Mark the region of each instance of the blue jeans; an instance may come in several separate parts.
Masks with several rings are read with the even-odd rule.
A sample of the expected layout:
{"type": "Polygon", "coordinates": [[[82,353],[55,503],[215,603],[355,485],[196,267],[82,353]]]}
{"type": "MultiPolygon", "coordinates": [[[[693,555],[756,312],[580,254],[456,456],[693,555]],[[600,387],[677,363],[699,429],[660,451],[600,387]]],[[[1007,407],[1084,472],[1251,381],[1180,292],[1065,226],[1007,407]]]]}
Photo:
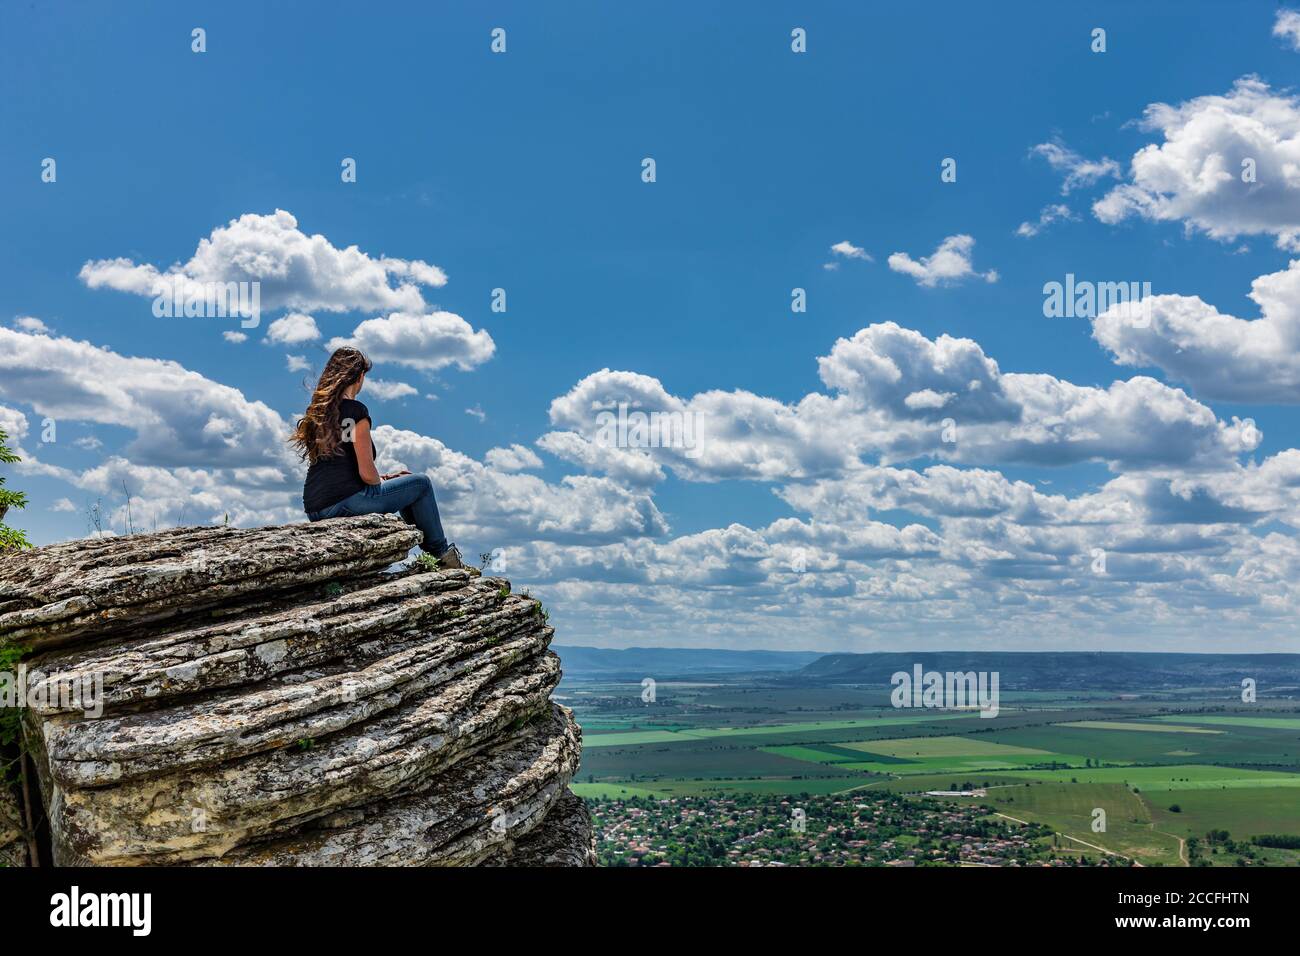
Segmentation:
{"type": "Polygon", "coordinates": [[[425,552],[439,558],[447,551],[448,545],[441,523],[431,480],[425,475],[412,474],[382,481],[376,485],[369,485],[348,498],[317,512],[307,513],[310,521],[377,513],[384,514],[399,513],[407,523],[416,526],[425,535],[420,547],[425,552]]]}

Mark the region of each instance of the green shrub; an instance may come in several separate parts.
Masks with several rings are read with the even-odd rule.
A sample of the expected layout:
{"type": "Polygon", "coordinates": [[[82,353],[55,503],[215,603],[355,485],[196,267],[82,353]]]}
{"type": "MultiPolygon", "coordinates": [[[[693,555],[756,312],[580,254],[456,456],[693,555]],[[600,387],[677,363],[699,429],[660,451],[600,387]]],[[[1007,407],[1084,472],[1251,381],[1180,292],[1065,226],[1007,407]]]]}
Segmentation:
{"type": "MultiPolygon", "coordinates": [[[[10,527],[0,520],[0,551],[29,548],[31,545],[24,532],[10,527]]],[[[4,476],[0,474],[0,519],[5,518],[5,513],[11,509],[20,509],[26,507],[27,499],[25,494],[6,489],[4,476]]],[[[8,435],[0,429],[0,464],[14,464],[21,460],[7,445],[8,435]]]]}

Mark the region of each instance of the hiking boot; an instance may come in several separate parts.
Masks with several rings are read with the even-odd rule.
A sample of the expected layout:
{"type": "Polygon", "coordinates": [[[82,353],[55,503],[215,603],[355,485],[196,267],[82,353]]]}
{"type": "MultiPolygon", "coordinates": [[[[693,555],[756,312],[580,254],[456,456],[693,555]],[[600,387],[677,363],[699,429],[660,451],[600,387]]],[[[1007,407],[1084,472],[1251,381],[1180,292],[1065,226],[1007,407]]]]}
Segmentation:
{"type": "Polygon", "coordinates": [[[443,554],[438,559],[438,569],[443,570],[462,569],[464,565],[461,559],[461,555],[455,544],[451,544],[443,554]]]}

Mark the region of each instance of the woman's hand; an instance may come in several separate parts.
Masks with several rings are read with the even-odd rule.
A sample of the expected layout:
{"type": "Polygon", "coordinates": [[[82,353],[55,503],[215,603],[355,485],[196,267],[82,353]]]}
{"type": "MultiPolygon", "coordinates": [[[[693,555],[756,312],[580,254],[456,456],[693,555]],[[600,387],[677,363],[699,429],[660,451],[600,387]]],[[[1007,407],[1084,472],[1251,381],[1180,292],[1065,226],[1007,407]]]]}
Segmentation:
{"type": "Polygon", "coordinates": [[[408,470],[403,470],[398,472],[389,474],[385,474],[381,476],[381,480],[388,480],[411,474],[408,470]]]}

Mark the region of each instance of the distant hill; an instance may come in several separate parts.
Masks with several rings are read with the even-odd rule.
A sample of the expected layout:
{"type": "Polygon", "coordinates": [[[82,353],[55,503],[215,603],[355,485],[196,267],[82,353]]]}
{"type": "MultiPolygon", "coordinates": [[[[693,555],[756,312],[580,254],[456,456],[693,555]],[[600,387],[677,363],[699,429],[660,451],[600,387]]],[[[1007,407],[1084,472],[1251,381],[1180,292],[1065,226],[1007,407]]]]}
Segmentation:
{"type": "Polygon", "coordinates": [[[1117,652],[1029,652],[971,651],[852,653],[821,654],[816,652],[682,648],[640,648],[614,649],[557,645],[566,678],[576,680],[639,680],[647,676],[656,678],[761,673],[784,682],[825,684],[838,683],[867,684],[887,688],[895,671],[909,671],[918,663],[927,671],[997,671],[1002,690],[1097,690],[1116,691],[1190,687],[1239,687],[1243,677],[1254,677],[1261,693],[1300,692],[1300,654],[1196,654],[1117,652]]]}
{"type": "Polygon", "coordinates": [[[665,677],[733,673],[774,672],[795,672],[823,656],[817,652],[795,652],[685,648],[641,648],[613,649],[572,646],[555,646],[554,650],[560,655],[566,678],[579,680],[612,679],[640,680],[648,676],[661,680],[665,677]]]}
{"type": "Polygon", "coordinates": [[[916,652],[899,653],[829,654],[807,664],[791,678],[812,683],[854,683],[888,687],[893,673],[911,670],[918,663],[927,671],[998,671],[1000,687],[1005,690],[1100,690],[1153,689],[1163,687],[1238,687],[1244,677],[1256,679],[1260,693],[1274,693],[1285,688],[1300,690],[1300,654],[1199,654],[1103,652],[916,652]]]}

